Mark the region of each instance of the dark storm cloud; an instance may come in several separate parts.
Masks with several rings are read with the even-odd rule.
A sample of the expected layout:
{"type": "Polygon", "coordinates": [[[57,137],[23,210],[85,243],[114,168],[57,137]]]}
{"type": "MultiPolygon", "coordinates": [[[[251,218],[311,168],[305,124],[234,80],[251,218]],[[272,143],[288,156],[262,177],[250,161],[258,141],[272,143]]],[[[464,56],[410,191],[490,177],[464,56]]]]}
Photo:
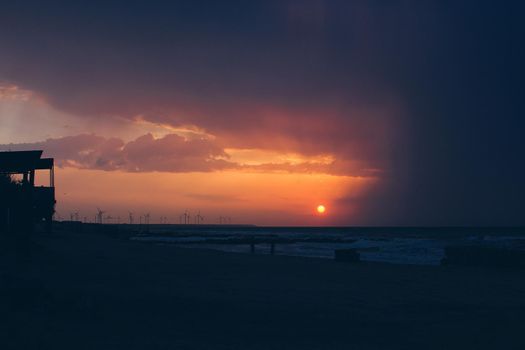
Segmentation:
{"type": "Polygon", "coordinates": [[[331,25],[330,16],[336,14],[337,8],[322,1],[297,1],[227,2],[177,2],[170,5],[127,5],[115,3],[57,6],[11,4],[1,16],[6,33],[3,38],[6,55],[0,63],[0,74],[13,82],[41,93],[51,103],[60,109],[94,118],[116,115],[132,118],[139,114],[151,121],[175,125],[195,124],[219,136],[227,137],[232,146],[267,148],[274,143],[268,138],[288,139],[279,146],[303,152],[314,153],[338,152],[353,157],[379,158],[382,153],[376,151],[380,142],[371,142],[369,135],[376,129],[382,132],[387,121],[374,124],[370,119],[386,119],[397,112],[387,110],[397,103],[394,94],[384,88],[381,81],[360,64],[346,38],[330,34],[338,30],[337,23],[331,25]],[[362,147],[348,147],[348,140],[362,147]]]}
{"type": "MultiPolygon", "coordinates": [[[[362,222],[381,224],[524,224],[525,173],[524,150],[523,66],[524,10],[520,2],[458,1],[326,1],[177,1],[167,4],[151,2],[29,2],[4,4],[0,13],[0,78],[41,93],[54,106],[93,119],[115,115],[131,118],[139,114],[154,122],[199,125],[234,146],[290,149],[308,153],[333,153],[339,161],[369,161],[365,166],[383,170],[384,182],[360,204],[362,222]]],[[[350,195],[341,199],[341,205],[355,201],[350,195]]]]}

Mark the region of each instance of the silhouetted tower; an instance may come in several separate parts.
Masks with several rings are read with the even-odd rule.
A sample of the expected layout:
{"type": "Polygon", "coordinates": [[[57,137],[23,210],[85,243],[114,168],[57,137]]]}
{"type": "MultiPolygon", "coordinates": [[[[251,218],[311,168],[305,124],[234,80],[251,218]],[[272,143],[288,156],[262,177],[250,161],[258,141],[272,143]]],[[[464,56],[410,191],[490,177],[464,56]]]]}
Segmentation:
{"type": "Polygon", "coordinates": [[[10,195],[1,190],[0,197],[2,206],[0,208],[0,233],[8,232],[8,233],[21,231],[28,232],[32,232],[34,223],[40,223],[45,222],[46,231],[51,232],[52,228],[52,219],[55,212],[54,161],[52,158],[41,158],[43,150],[34,150],[32,151],[16,151],[0,152],[0,175],[11,183],[11,175],[20,176],[20,185],[12,189],[14,196],[19,197],[20,200],[14,201],[7,200],[10,195]],[[49,170],[49,186],[35,186],[35,176],[42,170],[49,170]]]}

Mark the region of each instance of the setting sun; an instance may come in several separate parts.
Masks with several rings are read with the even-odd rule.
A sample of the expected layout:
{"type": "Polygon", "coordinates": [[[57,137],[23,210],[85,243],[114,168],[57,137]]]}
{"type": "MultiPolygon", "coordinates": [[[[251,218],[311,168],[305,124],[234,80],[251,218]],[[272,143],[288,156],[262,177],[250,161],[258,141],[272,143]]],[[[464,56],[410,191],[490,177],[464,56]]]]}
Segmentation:
{"type": "Polygon", "coordinates": [[[325,206],[323,205],[318,205],[317,207],[317,211],[319,214],[323,214],[326,210],[325,206]]]}

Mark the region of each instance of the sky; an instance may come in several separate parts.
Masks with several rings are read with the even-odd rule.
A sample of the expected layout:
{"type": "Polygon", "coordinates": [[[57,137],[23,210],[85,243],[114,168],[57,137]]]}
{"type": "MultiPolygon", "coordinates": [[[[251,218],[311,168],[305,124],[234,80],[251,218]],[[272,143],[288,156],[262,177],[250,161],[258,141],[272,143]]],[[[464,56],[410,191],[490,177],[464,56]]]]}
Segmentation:
{"type": "Polygon", "coordinates": [[[187,1],[92,1],[29,1],[4,3],[0,12],[0,150],[44,149],[44,155],[56,159],[57,215],[67,219],[73,211],[93,222],[97,206],[124,222],[131,210],[136,216],[151,213],[152,223],[164,216],[176,223],[184,211],[205,216],[205,223],[217,223],[220,216],[232,217],[232,222],[265,225],[525,225],[524,56],[524,6],[517,2],[477,1],[345,1],[341,0],[187,1]],[[314,210],[320,203],[328,209],[321,215],[314,210]]]}

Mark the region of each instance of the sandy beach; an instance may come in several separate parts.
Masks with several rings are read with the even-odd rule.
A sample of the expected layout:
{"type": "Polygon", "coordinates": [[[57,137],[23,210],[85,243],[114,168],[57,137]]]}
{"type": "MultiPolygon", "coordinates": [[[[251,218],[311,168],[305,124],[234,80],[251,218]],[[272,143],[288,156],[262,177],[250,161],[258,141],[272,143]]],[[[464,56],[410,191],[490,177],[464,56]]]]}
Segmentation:
{"type": "Polygon", "coordinates": [[[3,251],[0,262],[0,348],[7,349],[374,349],[523,349],[525,345],[525,282],[522,271],[507,269],[492,269],[457,267],[409,266],[373,263],[343,263],[322,259],[227,253],[142,243],[96,235],[63,232],[34,238],[31,249],[21,252],[3,251]]]}

